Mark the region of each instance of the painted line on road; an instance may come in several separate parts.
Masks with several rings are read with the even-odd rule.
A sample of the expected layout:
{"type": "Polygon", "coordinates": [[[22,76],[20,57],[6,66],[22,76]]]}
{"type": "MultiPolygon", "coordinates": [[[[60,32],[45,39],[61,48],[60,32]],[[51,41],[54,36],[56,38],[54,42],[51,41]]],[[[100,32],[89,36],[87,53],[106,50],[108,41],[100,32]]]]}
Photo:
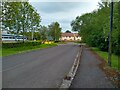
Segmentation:
{"type": "Polygon", "coordinates": [[[25,64],[26,63],[21,63],[23,64],[19,64],[9,68],[1,71],[0,72],[8,71],[13,69],[17,67],[19,67],[25,64]]]}
{"type": "Polygon", "coordinates": [[[73,64],[69,72],[65,78],[64,78],[62,83],[60,87],[60,89],[63,88],[69,88],[74,78],[80,63],[82,53],[83,49],[83,47],[81,45],[79,52],[77,54],[73,64]]]}

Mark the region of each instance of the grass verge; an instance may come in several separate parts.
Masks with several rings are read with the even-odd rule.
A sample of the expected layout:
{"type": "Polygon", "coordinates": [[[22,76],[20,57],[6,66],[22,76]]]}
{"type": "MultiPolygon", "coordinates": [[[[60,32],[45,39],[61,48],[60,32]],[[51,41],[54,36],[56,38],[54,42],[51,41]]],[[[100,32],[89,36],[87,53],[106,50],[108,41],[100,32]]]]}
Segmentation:
{"type": "Polygon", "coordinates": [[[0,41],[0,56],[2,56],[2,43],[0,41]]]}
{"type": "Polygon", "coordinates": [[[67,44],[67,42],[54,42],[57,44],[67,44]]]}
{"type": "MultiPolygon", "coordinates": [[[[119,60],[117,55],[112,54],[111,61],[112,68],[119,70],[120,70],[119,60]]],[[[108,52],[100,51],[98,48],[92,47],[93,52],[94,51],[107,62],[108,60],[108,52]]]]}
{"type": "Polygon", "coordinates": [[[16,54],[29,51],[40,49],[51,47],[56,46],[58,45],[54,43],[52,44],[42,44],[35,46],[26,46],[13,48],[2,48],[2,50],[0,52],[2,51],[2,55],[1,53],[0,56],[6,56],[14,54],[16,54]]]}

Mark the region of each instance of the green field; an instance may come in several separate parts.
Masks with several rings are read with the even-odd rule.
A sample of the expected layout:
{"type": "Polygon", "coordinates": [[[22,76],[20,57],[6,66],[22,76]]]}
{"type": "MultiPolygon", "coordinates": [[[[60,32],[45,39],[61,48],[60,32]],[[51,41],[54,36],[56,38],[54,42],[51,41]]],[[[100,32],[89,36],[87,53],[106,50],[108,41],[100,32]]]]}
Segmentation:
{"type": "MultiPolygon", "coordinates": [[[[111,62],[112,68],[119,69],[120,71],[120,63],[118,61],[118,56],[113,54],[112,53],[111,62]]],[[[108,60],[108,52],[100,51],[98,48],[92,47],[93,52],[94,51],[100,56],[107,62],[108,60]]]]}
{"type": "Polygon", "coordinates": [[[52,43],[54,44],[42,44],[35,46],[26,46],[13,48],[2,48],[2,50],[0,52],[2,52],[2,54],[0,54],[0,56],[6,56],[14,54],[16,54],[29,51],[34,50],[46,48],[56,46],[58,45],[56,44],[52,43]]]}

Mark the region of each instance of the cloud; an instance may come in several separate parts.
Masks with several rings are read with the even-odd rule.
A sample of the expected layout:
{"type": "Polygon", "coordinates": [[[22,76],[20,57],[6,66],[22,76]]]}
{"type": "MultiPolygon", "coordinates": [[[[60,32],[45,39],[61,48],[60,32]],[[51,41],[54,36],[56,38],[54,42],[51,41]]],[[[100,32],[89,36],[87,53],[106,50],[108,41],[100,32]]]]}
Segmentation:
{"type": "MultiPolygon", "coordinates": [[[[98,0],[29,0],[29,2],[97,2],[98,0]]],[[[106,2],[108,0],[102,0],[104,1],[106,2]]],[[[114,0],[117,1],[119,0],[114,0]]],[[[100,2],[101,0],[99,0],[100,2]]]]}
{"type": "Polygon", "coordinates": [[[78,3],[74,2],[75,3],[67,2],[58,2],[60,3],[56,2],[32,2],[32,4],[33,4],[35,8],[39,9],[41,12],[48,13],[54,13],[65,12],[69,12],[71,10],[75,9],[76,7],[83,6],[83,4],[82,3],[78,3]]]}
{"type": "Polygon", "coordinates": [[[39,14],[40,12],[41,19],[42,17],[41,25],[46,25],[46,26],[52,23],[53,22],[57,22],[55,21],[59,22],[62,28],[62,31],[71,30],[71,26],[70,25],[71,21],[75,19],[77,15],[78,16],[79,16],[85,13],[91,12],[92,11],[97,8],[97,6],[98,2],[78,2],[80,3],[76,2],[30,2],[37,11],[39,14]]]}

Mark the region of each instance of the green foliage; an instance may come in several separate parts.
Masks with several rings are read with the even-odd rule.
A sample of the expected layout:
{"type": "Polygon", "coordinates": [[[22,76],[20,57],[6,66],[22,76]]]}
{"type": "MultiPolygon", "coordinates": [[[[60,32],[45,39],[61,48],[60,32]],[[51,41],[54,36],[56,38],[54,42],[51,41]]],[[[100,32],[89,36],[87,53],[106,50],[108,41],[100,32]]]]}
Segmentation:
{"type": "MultiPolygon", "coordinates": [[[[103,51],[100,51],[98,48],[92,47],[93,52],[94,51],[105,60],[107,61],[108,59],[108,53],[103,51]]],[[[118,70],[120,70],[120,65],[118,64],[119,60],[118,62],[118,56],[113,54],[112,57],[111,61],[112,59],[111,63],[112,61],[112,67],[118,70]]]]}
{"type": "MultiPolygon", "coordinates": [[[[2,20],[2,26],[4,26],[3,30],[9,29],[7,30],[9,33],[18,34],[23,34],[23,38],[25,33],[26,32],[27,32],[35,30],[33,27],[33,26],[37,26],[36,27],[40,25],[41,18],[39,14],[37,12],[33,7],[33,6],[28,3],[30,2],[2,2],[2,16],[1,14],[2,20]]],[[[24,37],[23,40],[24,42],[24,37]]]]}
{"type": "Polygon", "coordinates": [[[41,44],[41,42],[27,42],[23,43],[19,42],[20,43],[4,43],[2,44],[2,48],[14,48],[18,47],[19,49],[19,47],[30,46],[36,46],[41,44]]]}
{"type": "Polygon", "coordinates": [[[0,58],[2,56],[8,56],[9,55],[21,53],[29,51],[41,49],[51,47],[57,46],[58,45],[54,43],[52,44],[40,44],[33,46],[31,45],[27,46],[29,45],[26,46],[24,45],[21,47],[7,48],[2,48],[2,54],[0,54],[0,58]]]}
{"type": "Polygon", "coordinates": [[[48,28],[45,26],[41,26],[40,31],[39,29],[41,40],[44,41],[48,39],[48,28]]]}
{"type": "MultiPolygon", "coordinates": [[[[46,40],[48,40],[48,38],[53,38],[54,41],[59,41],[60,36],[61,34],[61,30],[60,26],[58,22],[54,22],[50,24],[52,25],[47,26],[49,27],[48,29],[46,26],[42,26],[40,25],[41,19],[40,15],[37,12],[31,4],[27,1],[25,2],[2,2],[2,12],[0,14],[2,18],[2,25],[3,30],[7,30],[9,32],[7,33],[17,34],[17,35],[21,34],[24,36],[22,37],[27,36],[28,38],[28,40],[33,40],[33,39],[45,41],[46,40]]],[[[23,41],[24,43],[24,39],[23,37],[23,41]]]]}
{"type": "MultiPolygon", "coordinates": [[[[82,38],[82,42],[84,42],[91,46],[93,46],[97,47],[101,50],[106,51],[108,50],[108,37],[110,29],[110,4],[106,2],[105,3],[103,2],[104,3],[99,3],[100,8],[97,10],[90,13],[83,14],[82,16],[77,16],[76,19],[71,22],[72,30],[74,31],[78,31],[80,35],[82,38]]],[[[117,55],[120,53],[120,50],[117,48],[120,48],[120,43],[119,45],[120,39],[120,2],[115,2],[117,3],[114,3],[113,21],[113,25],[112,38],[112,52],[117,55]]]]}
{"type": "Polygon", "coordinates": [[[52,37],[54,41],[59,41],[59,39],[61,35],[61,28],[59,23],[58,22],[54,22],[52,23],[48,26],[49,28],[49,36],[51,36],[52,37]]]}
{"type": "MultiPolygon", "coordinates": [[[[35,40],[41,40],[40,33],[38,32],[34,32],[33,35],[35,40]]],[[[32,40],[32,32],[26,32],[24,33],[26,37],[27,36],[28,41],[29,40],[32,40]]]]}

